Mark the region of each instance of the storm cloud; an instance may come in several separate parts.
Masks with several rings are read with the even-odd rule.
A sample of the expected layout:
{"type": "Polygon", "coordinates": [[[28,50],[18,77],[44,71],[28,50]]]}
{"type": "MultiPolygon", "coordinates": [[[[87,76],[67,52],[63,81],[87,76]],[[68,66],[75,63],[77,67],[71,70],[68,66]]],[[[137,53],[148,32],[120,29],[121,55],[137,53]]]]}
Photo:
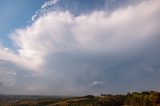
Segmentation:
{"type": "MultiPolygon", "coordinates": [[[[50,9],[43,14],[39,13],[38,18],[34,20],[32,24],[23,28],[17,29],[9,35],[15,48],[8,48],[2,45],[0,48],[0,72],[2,77],[0,77],[0,93],[12,93],[13,91],[20,94],[42,94],[65,95],[77,95],[107,93],[125,93],[129,91],[156,90],[160,90],[160,68],[160,29],[160,0],[145,0],[134,3],[130,3],[123,1],[119,7],[112,10],[108,10],[106,5],[107,1],[104,1],[105,5],[101,8],[96,9],[97,6],[91,11],[84,13],[78,13],[78,15],[68,9],[65,10],[67,11],[50,9]]],[[[53,1],[53,4],[51,1],[44,4],[41,9],[54,6],[61,1],[58,0],[57,2],[53,1]]]]}

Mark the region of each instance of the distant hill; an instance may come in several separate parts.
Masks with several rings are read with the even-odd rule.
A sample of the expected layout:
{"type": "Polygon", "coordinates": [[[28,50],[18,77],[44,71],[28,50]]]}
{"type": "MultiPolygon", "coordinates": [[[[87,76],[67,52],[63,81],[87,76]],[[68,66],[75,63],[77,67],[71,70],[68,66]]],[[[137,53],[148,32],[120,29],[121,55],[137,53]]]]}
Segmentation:
{"type": "Polygon", "coordinates": [[[128,93],[125,95],[121,95],[103,94],[99,95],[101,96],[96,96],[90,95],[79,97],[63,97],[53,98],[53,96],[36,96],[36,99],[35,96],[28,96],[26,99],[24,95],[20,98],[16,96],[8,96],[8,100],[7,97],[7,96],[0,95],[0,106],[160,106],[160,92],[150,91],[146,91],[142,92],[136,92],[128,93]],[[2,98],[5,97],[6,97],[6,99],[2,98]]]}

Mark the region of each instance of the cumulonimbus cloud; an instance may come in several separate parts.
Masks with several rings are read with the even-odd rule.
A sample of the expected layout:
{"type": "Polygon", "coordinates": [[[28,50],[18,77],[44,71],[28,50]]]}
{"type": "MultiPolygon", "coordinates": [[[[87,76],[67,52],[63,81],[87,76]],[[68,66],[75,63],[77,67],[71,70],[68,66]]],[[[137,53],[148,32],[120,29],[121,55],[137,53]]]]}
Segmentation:
{"type": "MultiPolygon", "coordinates": [[[[112,93],[112,87],[117,87],[121,88],[126,87],[125,91],[126,90],[133,90],[127,86],[130,83],[137,87],[134,81],[136,79],[129,79],[129,81],[125,81],[127,75],[132,76],[133,74],[133,78],[139,77],[137,78],[146,84],[143,78],[145,76],[136,76],[142,74],[141,71],[146,69],[146,67],[150,67],[154,66],[154,63],[160,61],[159,58],[157,58],[159,51],[152,53],[145,53],[151,50],[155,50],[159,49],[158,44],[159,37],[160,31],[159,32],[160,22],[160,5],[159,0],[149,0],[145,1],[141,1],[135,5],[131,5],[117,9],[110,13],[104,10],[99,11],[95,11],[91,13],[87,14],[82,14],[78,16],[73,16],[70,12],[66,11],[51,11],[40,17],[34,21],[31,25],[21,29],[16,29],[15,32],[10,34],[10,36],[16,46],[15,50],[5,49],[6,47],[1,46],[0,58],[4,60],[9,61],[16,64],[17,67],[20,67],[31,72],[37,73],[39,75],[39,79],[34,81],[36,82],[29,85],[30,90],[34,91],[34,87],[37,93],[39,86],[39,91],[50,92],[54,94],[57,92],[61,94],[78,94],[77,90],[86,93],[93,92],[97,92],[97,88],[96,90],[89,87],[94,81],[98,81],[107,82],[103,84],[103,88],[98,88],[102,91],[106,91],[107,86],[112,93]],[[119,77],[119,81],[109,78],[119,73],[119,77]],[[150,56],[154,55],[152,58],[146,57],[145,56],[150,56]],[[125,72],[121,77],[121,73],[125,72]],[[124,79],[120,79],[125,75],[124,79]],[[146,62],[145,60],[150,61],[152,62],[146,62]],[[145,62],[143,64],[138,62],[145,62]],[[123,80],[125,83],[121,84],[123,80]],[[127,72],[126,70],[132,70],[127,72]],[[142,57],[141,59],[137,57],[142,57]]],[[[150,84],[149,82],[148,84],[136,89],[141,90],[147,88],[150,84]]],[[[119,89],[113,89],[113,92],[120,91],[124,91],[119,89]]],[[[160,89],[155,84],[152,88],[160,89]]],[[[152,78],[153,81],[157,82],[157,79],[152,78]]],[[[25,92],[30,92],[26,90],[25,92]]]]}

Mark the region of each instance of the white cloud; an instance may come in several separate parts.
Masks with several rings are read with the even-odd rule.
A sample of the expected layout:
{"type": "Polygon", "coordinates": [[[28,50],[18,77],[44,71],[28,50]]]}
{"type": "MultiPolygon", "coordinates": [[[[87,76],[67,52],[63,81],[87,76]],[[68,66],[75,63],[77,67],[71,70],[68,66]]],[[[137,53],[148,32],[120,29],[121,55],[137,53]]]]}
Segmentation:
{"type": "Polygon", "coordinates": [[[106,83],[103,81],[93,81],[91,84],[91,86],[100,86],[106,83]]]}
{"type": "MultiPolygon", "coordinates": [[[[61,57],[56,58],[57,54],[66,53],[76,52],[81,53],[86,56],[93,55],[94,57],[104,55],[121,57],[122,56],[132,56],[144,51],[142,49],[147,47],[151,43],[151,39],[156,38],[160,32],[158,28],[160,27],[159,21],[160,17],[160,5],[159,0],[148,0],[135,5],[131,5],[127,7],[117,9],[111,13],[107,13],[106,11],[94,11],[93,13],[81,15],[76,17],[68,12],[56,11],[49,12],[44,15],[39,17],[32,25],[22,29],[18,29],[13,33],[10,34],[10,36],[14,42],[18,49],[17,48],[15,53],[11,50],[5,48],[7,47],[0,47],[0,59],[10,61],[14,63],[19,67],[38,73],[38,75],[42,75],[39,77],[46,77],[40,80],[53,80],[53,85],[59,85],[59,78],[63,83],[63,81],[68,84],[70,91],[77,88],[74,81],[79,76],[72,76],[68,77],[70,74],[81,73],[82,78],[89,70],[89,74],[93,77],[98,77],[93,73],[99,73],[99,70],[92,72],[90,66],[86,66],[85,70],[82,70],[81,66],[84,63],[79,63],[81,65],[73,66],[68,63],[63,64],[63,61],[67,61],[64,59],[59,58],[61,57]],[[65,66],[56,66],[54,65],[60,62],[65,66]],[[45,66],[49,66],[52,68],[50,69],[45,66]],[[67,74],[66,70],[70,70],[67,74]],[[71,70],[79,70],[74,72],[71,70]],[[57,62],[51,62],[55,60],[57,62]]],[[[87,81],[92,80],[93,83],[90,85],[104,84],[103,82],[99,82],[94,79],[90,79],[85,77],[87,81]]],[[[55,3],[55,1],[50,1],[43,5],[42,8],[46,7],[51,2],[55,3]]],[[[72,63],[71,61],[77,62],[77,60],[72,59],[70,56],[68,61],[72,63]]],[[[48,85],[43,84],[46,86],[51,86],[50,82],[48,82],[48,85]]],[[[59,86],[61,89],[66,87],[59,86]]],[[[78,58],[78,62],[82,58],[78,58]]],[[[59,88],[55,88],[56,92],[59,88]]]]}
{"type": "Polygon", "coordinates": [[[77,50],[83,52],[88,52],[95,53],[99,52],[106,53],[115,53],[117,52],[121,53],[129,52],[129,50],[134,51],[138,45],[144,45],[148,40],[154,36],[153,33],[159,33],[159,25],[158,23],[159,19],[160,5],[158,0],[153,1],[147,1],[143,2],[136,6],[130,6],[126,8],[122,8],[113,12],[112,14],[108,14],[104,11],[99,11],[89,14],[76,17],[72,16],[69,12],[51,12],[41,17],[35,21],[32,25],[24,29],[17,29],[16,32],[11,34],[12,38],[18,47],[18,54],[14,54],[9,52],[3,51],[6,56],[0,56],[3,57],[7,57],[8,55],[17,58],[15,61],[22,61],[26,64],[29,64],[29,67],[39,67],[39,65],[43,64],[43,56],[47,55],[47,53],[52,52],[52,53],[62,51],[68,51],[77,50]]]}
{"type": "MultiPolygon", "coordinates": [[[[47,1],[42,5],[40,10],[36,11],[34,15],[32,16],[31,21],[32,22],[36,20],[37,18],[43,14],[47,13],[48,11],[48,9],[46,9],[50,6],[55,6],[57,2],[61,1],[59,0],[49,0],[47,1]]],[[[29,20],[29,22],[30,22],[30,21],[29,20]]]]}
{"type": "Polygon", "coordinates": [[[41,6],[42,9],[52,5],[57,3],[59,0],[50,0],[46,2],[41,6]]]}

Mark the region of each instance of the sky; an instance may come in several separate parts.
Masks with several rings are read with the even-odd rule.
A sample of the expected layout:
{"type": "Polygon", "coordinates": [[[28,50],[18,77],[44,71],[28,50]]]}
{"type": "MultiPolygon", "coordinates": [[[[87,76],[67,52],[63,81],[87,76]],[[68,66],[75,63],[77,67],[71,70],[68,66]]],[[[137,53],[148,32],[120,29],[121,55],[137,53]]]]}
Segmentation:
{"type": "Polygon", "coordinates": [[[14,31],[15,28],[20,28],[24,27],[29,24],[31,24],[27,22],[30,21],[32,16],[41,6],[45,1],[46,0],[37,0],[39,1],[33,0],[1,0],[0,3],[0,24],[1,22],[0,27],[0,42],[8,46],[12,47],[12,45],[10,43],[9,39],[8,34],[14,31]],[[5,41],[8,40],[8,42],[5,41]]]}
{"type": "Polygon", "coordinates": [[[15,0],[14,2],[10,0],[1,0],[0,3],[0,93],[5,94],[17,94],[21,95],[25,94],[30,95],[82,95],[93,94],[97,95],[101,93],[111,93],[118,94],[136,91],[144,91],[153,90],[160,91],[160,44],[160,0],[81,0],[15,0]]]}

